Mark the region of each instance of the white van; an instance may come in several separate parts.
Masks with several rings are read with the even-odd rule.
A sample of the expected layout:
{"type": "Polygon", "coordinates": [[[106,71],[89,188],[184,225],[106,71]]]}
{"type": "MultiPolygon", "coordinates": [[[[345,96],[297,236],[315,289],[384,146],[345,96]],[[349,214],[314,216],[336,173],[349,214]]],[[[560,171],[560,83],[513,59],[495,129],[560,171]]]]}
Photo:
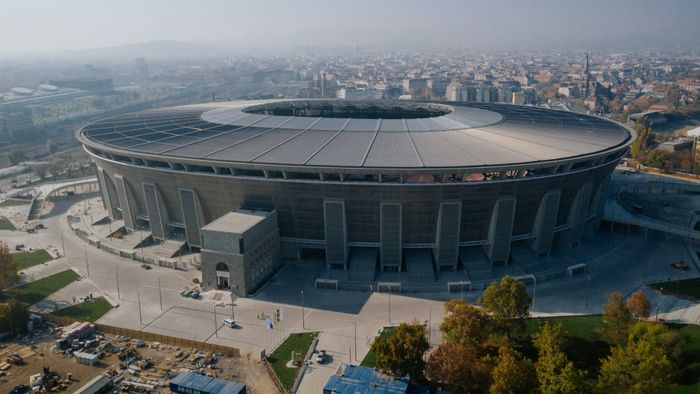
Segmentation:
{"type": "Polygon", "coordinates": [[[235,328],[236,324],[234,320],[229,318],[225,319],[224,318],[223,324],[231,328],[235,328]]]}

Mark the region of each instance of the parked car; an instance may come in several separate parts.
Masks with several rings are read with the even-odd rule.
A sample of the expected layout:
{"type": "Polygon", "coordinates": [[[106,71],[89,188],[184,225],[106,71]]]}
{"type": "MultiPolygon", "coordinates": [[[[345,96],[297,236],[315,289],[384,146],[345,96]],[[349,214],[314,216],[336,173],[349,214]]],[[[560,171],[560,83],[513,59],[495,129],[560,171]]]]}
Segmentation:
{"type": "Polygon", "coordinates": [[[142,263],[141,268],[148,270],[150,270],[153,268],[149,265],[147,264],[143,264],[142,263]]]}
{"type": "Polygon", "coordinates": [[[236,324],[234,320],[230,318],[226,318],[228,319],[224,319],[223,324],[231,328],[235,328],[236,326],[236,324]]]}
{"type": "Polygon", "coordinates": [[[319,350],[316,354],[314,360],[315,362],[319,364],[323,364],[325,362],[326,358],[326,351],[324,350],[319,350]]]}
{"type": "Polygon", "coordinates": [[[10,394],[25,394],[29,392],[29,386],[25,385],[16,385],[10,392],[10,394]]]}
{"type": "Polygon", "coordinates": [[[684,261],[680,260],[676,261],[674,261],[671,265],[673,268],[678,269],[683,271],[687,271],[689,270],[689,266],[684,261]]]}

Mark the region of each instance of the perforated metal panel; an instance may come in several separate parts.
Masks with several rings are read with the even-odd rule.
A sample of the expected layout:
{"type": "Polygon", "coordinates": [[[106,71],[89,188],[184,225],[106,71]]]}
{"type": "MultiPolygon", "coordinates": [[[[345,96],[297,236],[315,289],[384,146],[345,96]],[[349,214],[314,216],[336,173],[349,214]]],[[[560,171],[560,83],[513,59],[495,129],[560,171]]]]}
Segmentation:
{"type": "Polygon", "coordinates": [[[97,167],[97,175],[100,188],[100,192],[102,196],[103,206],[108,213],[109,216],[112,217],[113,213],[112,207],[108,190],[106,184],[104,171],[101,167],[97,167]]]}
{"type": "Polygon", "coordinates": [[[121,209],[125,227],[129,230],[134,230],[134,224],[135,222],[133,214],[133,209],[135,208],[133,205],[133,199],[130,198],[130,192],[129,187],[125,179],[122,175],[115,174],[114,177],[116,185],[117,193],[119,198],[120,204],[121,209]]]}
{"type": "Polygon", "coordinates": [[[593,184],[589,182],[582,186],[577,193],[568,216],[568,223],[570,227],[569,239],[569,243],[574,243],[578,241],[582,238],[585,227],[585,223],[589,212],[590,203],[593,186],[593,184]]]}
{"type": "Polygon", "coordinates": [[[516,202],[516,198],[512,198],[500,198],[496,203],[492,215],[489,233],[489,243],[487,251],[488,258],[492,262],[507,262],[510,252],[512,233],[516,202]]]}
{"type": "Polygon", "coordinates": [[[193,189],[180,189],[179,192],[181,202],[182,212],[187,241],[190,246],[201,247],[201,240],[200,229],[202,224],[199,217],[199,205],[196,193],[193,189]]]}
{"type": "Polygon", "coordinates": [[[338,201],[326,200],[324,203],[324,213],[326,252],[326,256],[327,264],[342,264],[345,270],[347,268],[346,264],[347,260],[347,241],[345,215],[345,207],[343,201],[338,201]]]}
{"type": "Polygon", "coordinates": [[[402,233],[402,222],[401,218],[402,212],[402,207],[400,203],[382,203],[380,207],[380,216],[381,226],[380,235],[380,245],[381,265],[382,269],[389,267],[397,267],[400,272],[402,259],[401,251],[402,233]]]}
{"type": "Polygon", "coordinates": [[[438,228],[436,238],[437,242],[436,253],[436,259],[439,266],[452,266],[456,268],[458,263],[458,258],[461,218],[461,212],[462,204],[458,201],[453,202],[444,202],[440,204],[440,209],[438,217],[438,228]]]}
{"type": "Polygon", "coordinates": [[[533,232],[534,238],[531,246],[534,251],[539,254],[551,251],[556,222],[559,206],[561,191],[556,190],[547,192],[542,198],[533,227],[533,232]]]}
{"type": "Polygon", "coordinates": [[[157,188],[156,184],[148,183],[143,183],[143,190],[148,214],[151,228],[152,236],[157,239],[162,240],[166,240],[166,228],[165,224],[166,220],[162,216],[162,210],[157,188]]]}

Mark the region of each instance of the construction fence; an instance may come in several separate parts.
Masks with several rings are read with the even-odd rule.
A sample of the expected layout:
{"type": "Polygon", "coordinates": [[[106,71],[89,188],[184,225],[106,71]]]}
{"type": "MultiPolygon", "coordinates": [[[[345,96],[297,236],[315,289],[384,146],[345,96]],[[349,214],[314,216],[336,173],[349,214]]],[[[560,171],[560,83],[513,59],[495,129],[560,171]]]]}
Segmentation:
{"type": "MultiPolygon", "coordinates": [[[[186,348],[194,348],[204,351],[223,354],[228,357],[240,357],[240,349],[222,345],[208,343],[182,338],[165,335],[126,328],[119,327],[98,323],[94,323],[96,331],[105,334],[119,335],[142,340],[186,348]]],[[[50,314],[44,314],[42,318],[62,326],[69,325],[75,321],[65,317],[57,316],[50,314]]]]}

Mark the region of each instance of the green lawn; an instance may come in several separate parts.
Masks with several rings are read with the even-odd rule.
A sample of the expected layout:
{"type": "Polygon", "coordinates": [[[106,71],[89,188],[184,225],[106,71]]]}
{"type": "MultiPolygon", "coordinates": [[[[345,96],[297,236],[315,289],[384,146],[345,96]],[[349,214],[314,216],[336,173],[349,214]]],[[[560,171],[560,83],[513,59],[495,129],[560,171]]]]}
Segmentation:
{"type": "Polygon", "coordinates": [[[16,230],[16,228],[8,219],[4,217],[0,217],[0,230],[12,230],[12,231],[16,230]]]}
{"type": "Polygon", "coordinates": [[[14,255],[17,262],[18,270],[22,270],[30,267],[36,265],[52,260],[53,258],[46,250],[42,249],[37,251],[16,253],[12,255],[14,255]]]}
{"type": "Polygon", "coordinates": [[[8,199],[0,203],[0,208],[17,206],[30,204],[31,202],[30,200],[20,199],[8,199]]]}
{"type": "Polygon", "coordinates": [[[286,365],[290,360],[292,350],[301,357],[305,356],[313,340],[319,334],[316,332],[298,333],[292,334],[270,355],[269,360],[275,372],[286,390],[291,389],[299,369],[298,367],[292,368],[288,368],[286,365]]]}
{"type": "Polygon", "coordinates": [[[526,320],[526,333],[528,336],[536,332],[544,322],[548,322],[551,324],[561,324],[564,331],[566,332],[572,337],[588,340],[593,340],[597,339],[595,329],[604,327],[600,314],[591,316],[558,317],[546,318],[534,318],[526,320]]]}
{"type": "Polygon", "coordinates": [[[7,293],[8,295],[17,299],[18,301],[27,303],[31,305],[36,303],[42,300],[51,294],[73,282],[79,277],[73,270],[66,270],[16,288],[10,289],[7,293]]]}
{"type": "Polygon", "coordinates": [[[662,287],[664,293],[676,295],[677,294],[681,297],[689,298],[695,301],[700,301],[700,278],[694,278],[692,279],[688,279],[677,281],[673,281],[650,284],[649,286],[657,290],[661,291],[662,287]]]}
{"type": "Polygon", "coordinates": [[[65,308],[53,312],[53,315],[64,317],[79,321],[83,321],[94,322],[112,309],[111,305],[107,300],[102,297],[99,297],[92,300],[85,301],[81,303],[65,308]]]}
{"type": "MultiPolygon", "coordinates": [[[[526,332],[528,336],[536,331],[540,325],[546,321],[555,324],[560,324],[568,336],[565,351],[571,360],[580,368],[587,370],[591,379],[597,375],[599,364],[599,360],[609,354],[609,345],[597,338],[596,329],[603,326],[602,317],[599,315],[593,316],[561,317],[528,319],[526,323],[526,332]]],[[[675,394],[700,393],[700,326],[692,325],[666,324],[669,328],[688,338],[688,343],[684,350],[685,361],[679,370],[681,385],[674,385],[668,392],[675,394]]],[[[535,359],[536,353],[528,339],[520,342],[522,352],[531,359],[535,359]]]]}
{"type": "MultiPolygon", "coordinates": [[[[376,360],[377,354],[370,350],[362,360],[361,365],[367,367],[374,368],[376,364],[376,360]]],[[[386,338],[394,335],[396,329],[393,327],[388,327],[383,329],[383,330],[379,336],[379,338],[386,338]]]]}

